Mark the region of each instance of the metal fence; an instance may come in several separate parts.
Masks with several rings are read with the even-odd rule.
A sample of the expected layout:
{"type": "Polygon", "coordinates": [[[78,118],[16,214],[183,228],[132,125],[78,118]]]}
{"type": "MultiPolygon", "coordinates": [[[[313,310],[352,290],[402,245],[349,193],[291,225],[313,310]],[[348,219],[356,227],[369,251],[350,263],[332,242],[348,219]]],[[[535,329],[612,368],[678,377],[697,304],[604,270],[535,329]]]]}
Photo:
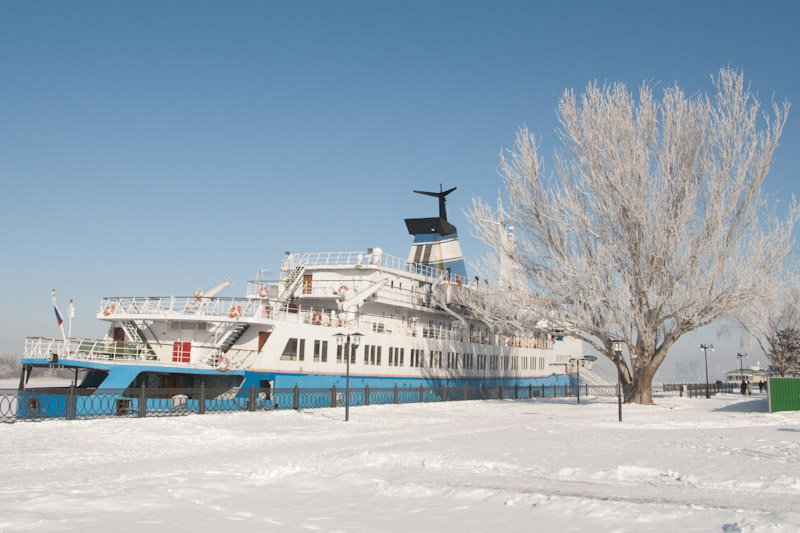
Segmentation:
{"type": "MultiPolygon", "coordinates": [[[[179,416],[199,414],[340,407],[345,404],[345,390],[334,386],[330,388],[302,389],[296,386],[288,389],[218,389],[203,387],[198,388],[150,389],[143,387],[118,390],[73,388],[0,389],[0,422],[91,419],[111,417],[125,417],[130,418],[179,416]]],[[[520,399],[564,397],[575,397],[579,387],[566,385],[521,386],[492,387],[480,386],[394,388],[350,388],[350,406],[501,399],[520,399]]],[[[616,388],[582,385],[579,393],[584,396],[616,396],[616,388]]]]}
{"type": "Polygon", "coordinates": [[[708,386],[704,383],[666,383],[661,385],[662,389],[664,393],[677,393],[681,396],[686,396],[690,398],[694,397],[707,396],[706,387],[708,387],[708,395],[714,395],[718,393],[731,393],[738,392],[738,384],[728,383],[709,383],[708,386]]]}

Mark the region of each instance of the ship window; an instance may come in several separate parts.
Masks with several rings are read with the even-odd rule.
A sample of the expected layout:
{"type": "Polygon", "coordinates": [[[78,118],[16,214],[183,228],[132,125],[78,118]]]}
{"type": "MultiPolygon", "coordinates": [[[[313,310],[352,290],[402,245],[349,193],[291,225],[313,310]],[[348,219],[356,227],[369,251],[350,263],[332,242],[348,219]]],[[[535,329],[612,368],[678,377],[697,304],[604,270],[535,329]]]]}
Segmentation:
{"type": "MultiPolygon", "coordinates": [[[[403,366],[404,362],[403,360],[404,358],[404,348],[401,348],[400,351],[400,355],[399,366],[403,366]]],[[[397,362],[395,364],[397,367],[397,362]]]]}
{"type": "Polygon", "coordinates": [[[365,344],[364,347],[364,364],[367,365],[369,364],[369,360],[370,346],[365,344]]]}
{"type": "Polygon", "coordinates": [[[394,356],[394,349],[393,347],[389,347],[388,358],[388,364],[389,366],[393,366],[394,356]]]}
{"type": "Polygon", "coordinates": [[[328,345],[328,341],[314,340],[314,362],[327,362],[328,345]]]}
{"type": "Polygon", "coordinates": [[[298,357],[299,361],[303,361],[304,359],[305,347],[305,339],[299,339],[299,344],[298,357]]]}
{"type": "MultiPolygon", "coordinates": [[[[346,359],[342,355],[345,348],[337,345],[337,354],[336,363],[347,363],[346,359]]],[[[356,346],[351,344],[351,364],[356,364],[356,346]]]]}
{"type": "Polygon", "coordinates": [[[303,277],[302,288],[302,294],[312,294],[312,275],[304,275],[303,277]]]}
{"type": "Polygon", "coordinates": [[[296,360],[297,356],[297,339],[293,338],[289,338],[281,356],[281,360],[296,360]]]}
{"type": "Polygon", "coordinates": [[[375,364],[379,366],[381,365],[381,354],[382,348],[381,346],[377,346],[376,356],[375,360],[375,364]]]}

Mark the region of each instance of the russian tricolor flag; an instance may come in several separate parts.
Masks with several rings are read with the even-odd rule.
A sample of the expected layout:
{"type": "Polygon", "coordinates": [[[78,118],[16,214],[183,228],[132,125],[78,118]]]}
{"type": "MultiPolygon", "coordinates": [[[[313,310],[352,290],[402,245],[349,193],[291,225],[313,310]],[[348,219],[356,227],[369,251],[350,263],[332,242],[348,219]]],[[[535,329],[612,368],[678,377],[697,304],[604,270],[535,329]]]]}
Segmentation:
{"type": "Polygon", "coordinates": [[[54,306],[54,309],[56,318],[59,326],[63,323],[63,320],[58,308],[55,304],[54,306]]]}

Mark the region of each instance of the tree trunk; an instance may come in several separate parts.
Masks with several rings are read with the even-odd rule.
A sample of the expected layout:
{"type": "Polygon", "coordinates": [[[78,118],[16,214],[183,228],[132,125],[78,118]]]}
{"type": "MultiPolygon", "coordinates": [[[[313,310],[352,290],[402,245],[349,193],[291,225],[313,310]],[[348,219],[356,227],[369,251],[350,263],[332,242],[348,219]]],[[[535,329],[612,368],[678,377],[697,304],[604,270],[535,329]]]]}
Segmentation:
{"type": "Polygon", "coordinates": [[[632,397],[630,401],[638,404],[647,405],[653,405],[652,394],[652,383],[657,367],[656,365],[655,368],[646,367],[642,368],[637,368],[632,389],[632,397]]]}

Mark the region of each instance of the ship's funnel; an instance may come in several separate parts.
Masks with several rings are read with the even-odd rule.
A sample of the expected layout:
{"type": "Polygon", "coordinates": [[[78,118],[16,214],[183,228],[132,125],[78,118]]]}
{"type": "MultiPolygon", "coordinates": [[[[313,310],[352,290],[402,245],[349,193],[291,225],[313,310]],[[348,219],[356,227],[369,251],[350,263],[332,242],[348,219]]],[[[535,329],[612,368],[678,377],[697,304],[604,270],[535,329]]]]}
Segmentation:
{"type": "Polygon", "coordinates": [[[443,192],[440,185],[440,192],[414,191],[415,193],[437,197],[439,201],[439,217],[410,219],[405,219],[409,233],[415,236],[408,259],[409,263],[431,266],[444,272],[449,270],[452,275],[466,278],[466,269],[461,250],[456,228],[448,222],[445,208],[446,196],[454,191],[455,187],[443,192]]]}

